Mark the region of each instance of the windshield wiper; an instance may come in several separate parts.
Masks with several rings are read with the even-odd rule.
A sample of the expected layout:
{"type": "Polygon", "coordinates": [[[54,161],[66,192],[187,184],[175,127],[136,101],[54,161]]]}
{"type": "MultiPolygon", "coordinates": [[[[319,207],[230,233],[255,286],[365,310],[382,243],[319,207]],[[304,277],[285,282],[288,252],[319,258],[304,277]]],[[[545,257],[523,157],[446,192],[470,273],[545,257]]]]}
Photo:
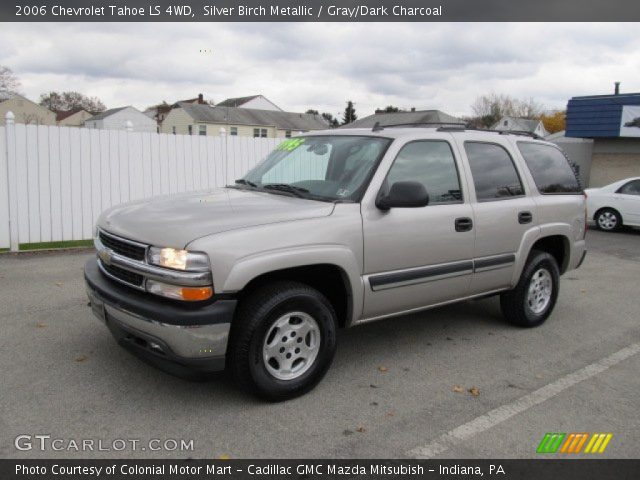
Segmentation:
{"type": "Polygon", "coordinates": [[[295,195],[301,198],[305,198],[305,193],[309,193],[309,190],[305,189],[305,188],[293,186],[285,183],[273,183],[269,184],[266,184],[261,187],[264,189],[276,190],[290,193],[295,195]]]}
{"type": "Polygon", "coordinates": [[[254,183],[250,181],[243,179],[236,179],[235,182],[237,184],[247,185],[253,187],[253,188],[257,188],[257,184],[254,183]]]}

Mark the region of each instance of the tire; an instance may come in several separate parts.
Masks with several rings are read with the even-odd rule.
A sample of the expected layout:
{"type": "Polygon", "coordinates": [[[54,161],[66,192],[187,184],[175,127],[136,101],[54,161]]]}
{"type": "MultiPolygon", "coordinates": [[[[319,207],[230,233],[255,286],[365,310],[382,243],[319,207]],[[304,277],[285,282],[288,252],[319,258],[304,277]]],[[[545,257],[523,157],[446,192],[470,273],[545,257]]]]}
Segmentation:
{"type": "Polygon", "coordinates": [[[515,325],[523,327],[535,327],[541,325],[550,316],[556,303],[559,291],[559,284],[560,274],[558,264],[553,256],[545,252],[533,250],[530,255],[519,280],[515,288],[501,295],[500,302],[502,312],[507,321],[515,325]]]}
{"type": "Polygon", "coordinates": [[[286,281],[279,281],[260,288],[241,301],[232,325],[227,361],[232,375],[241,388],[266,400],[279,401],[296,397],[309,391],[322,379],[330,366],[336,349],[336,314],[330,302],[318,291],[302,283],[286,281]]]}
{"type": "Polygon", "coordinates": [[[620,229],[622,225],[622,219],[619,213],[615,210],[611,208],[603,208],[597,212],[594,219],[597,227],[601,230],[606,231],[615,231],[620,229]]]}

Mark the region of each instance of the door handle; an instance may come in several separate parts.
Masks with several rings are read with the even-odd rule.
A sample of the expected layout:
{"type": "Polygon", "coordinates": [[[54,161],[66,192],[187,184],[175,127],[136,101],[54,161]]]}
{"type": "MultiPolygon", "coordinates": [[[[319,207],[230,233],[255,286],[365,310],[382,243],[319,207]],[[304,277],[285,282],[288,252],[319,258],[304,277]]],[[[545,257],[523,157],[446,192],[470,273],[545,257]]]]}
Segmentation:
{"type": "Polygon", "coordinates": [[[531,223],[533,219],[533,216],[531,212],[527,211],[522,211],[524,212],[519,212],[518,216],[518,220],[520,224],[524,224],[531,223]]]}
{"type": "Polygon", "coordinates": [[[471,230],[473,226],[473,223],[471,218],[467,217],[463,217],[455,219],[455,230],[458,232],[466,232],[471,230]]]}

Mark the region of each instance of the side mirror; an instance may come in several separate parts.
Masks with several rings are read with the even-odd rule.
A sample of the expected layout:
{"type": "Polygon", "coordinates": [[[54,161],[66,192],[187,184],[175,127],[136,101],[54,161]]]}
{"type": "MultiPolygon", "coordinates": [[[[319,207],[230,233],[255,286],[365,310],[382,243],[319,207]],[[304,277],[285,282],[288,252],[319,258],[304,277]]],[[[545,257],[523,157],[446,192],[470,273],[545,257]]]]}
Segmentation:
{"type": "Polygon", "coordinates": [[[377,208],[384,210],[388,210],[391,208],[415,208],[427,206],[429,202],[429,196],[423,184],[419,182],[411,181],[400,181],[392,184],[388,194],[379,195],[376,201],[377,208]]]}

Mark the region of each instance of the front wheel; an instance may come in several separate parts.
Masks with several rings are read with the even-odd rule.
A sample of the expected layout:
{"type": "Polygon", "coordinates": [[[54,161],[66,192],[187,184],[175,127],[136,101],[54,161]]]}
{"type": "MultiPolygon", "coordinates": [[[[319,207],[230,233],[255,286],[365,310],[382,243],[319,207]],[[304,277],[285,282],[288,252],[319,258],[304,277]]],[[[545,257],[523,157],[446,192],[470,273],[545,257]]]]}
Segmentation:
{"type": "Polygon", "coordinates": [[[276,401],[295,397],[312,389],[322,378],[330,366],[336,347],[336,315],[330,302],[317,290],[298,282],[276,282],[255,291],[242,301],[232,327],[230,342],[227,356],[232,374],[241,387],[263,398],[276,401]]]}
{"type": "Polygon", "coordinates": [[[514,289],[501,295],[500,303],[503,314],[510,323],[525,327],[533,327],[541,325],[549,317],[556,303],[559,291],[559,267],[554,257],[548,253],[534,250],[530,255],[518,283],[514,289]]]}

